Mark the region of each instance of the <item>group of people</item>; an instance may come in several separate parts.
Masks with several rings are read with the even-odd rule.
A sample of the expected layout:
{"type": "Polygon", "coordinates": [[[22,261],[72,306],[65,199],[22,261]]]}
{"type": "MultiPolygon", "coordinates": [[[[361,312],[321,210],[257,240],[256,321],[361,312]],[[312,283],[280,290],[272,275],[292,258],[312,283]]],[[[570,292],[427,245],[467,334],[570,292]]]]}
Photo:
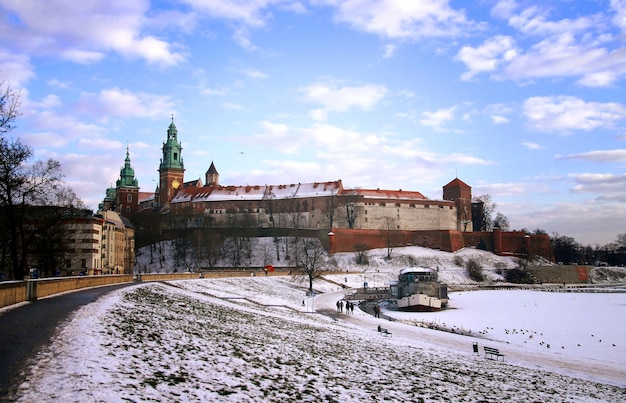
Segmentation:
{"type": "MultiPolygon", "coordinates": [[[[354,311],[354,305],[353,303],[349,301],[345,301],[345,304],[346,314],[352,314],[354,311]]],[[[337,304],[337,312],[341,313],[343,312],[344,304],[343,300],[338,300],[336,306],[337,304]]]]}

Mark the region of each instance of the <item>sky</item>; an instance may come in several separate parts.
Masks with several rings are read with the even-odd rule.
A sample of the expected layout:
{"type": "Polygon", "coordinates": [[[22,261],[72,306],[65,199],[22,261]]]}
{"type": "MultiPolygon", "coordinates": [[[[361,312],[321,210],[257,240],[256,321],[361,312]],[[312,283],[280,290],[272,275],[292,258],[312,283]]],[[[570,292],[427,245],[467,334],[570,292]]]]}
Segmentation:
{"type": "Polygon", "coordinates": [[[342,180],[344,187],[415,190],[432,199],[442,199],[442,186],[457,177],[472,187],[473,195],[490,195],[498,211],[507,216],[512,229],[543,229],[549,234],[568,235],[585,245],[608,244],[626,231],[626,0],[540,2],[536,1],[356,0],[180,0],[174,1],[114,0],[103,2],[96,0],[0,0],[0,81],[21,93],[21,116],[12,135],[33,148],[36,160],[52,158],[61,162],[66,182],[92,210],[119,176],[128,149],[142,191],[156,190],[161,149],[173,116],[182,146],[186,180],[200,179],[213,161],[224,185],[285,184],[342,180]]]}

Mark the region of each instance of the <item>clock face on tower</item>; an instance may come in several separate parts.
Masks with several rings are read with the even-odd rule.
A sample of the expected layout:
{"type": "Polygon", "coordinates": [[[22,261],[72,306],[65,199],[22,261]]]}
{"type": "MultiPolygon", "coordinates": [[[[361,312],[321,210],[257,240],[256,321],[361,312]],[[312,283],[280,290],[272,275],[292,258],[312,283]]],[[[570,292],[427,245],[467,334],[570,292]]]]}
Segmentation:
{"type": "Polygon", "coordinates": [[[174,189],[178,189],[180,185],[180,183],[176,179],[172,182],[172,186],[174,189]]]}

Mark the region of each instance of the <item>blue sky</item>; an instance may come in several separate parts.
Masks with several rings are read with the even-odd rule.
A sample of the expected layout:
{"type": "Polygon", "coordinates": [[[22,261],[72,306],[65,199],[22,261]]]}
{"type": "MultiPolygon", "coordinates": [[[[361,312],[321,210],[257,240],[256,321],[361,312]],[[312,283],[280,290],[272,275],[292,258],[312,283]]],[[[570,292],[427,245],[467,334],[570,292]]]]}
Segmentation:
{"type": "Polygon", "coordinates": [[[626,231],[626,0],[540,2],[536,1],[334,0],[180,0],[176,1],[100,0],[0,0],[0,78],[21,92],[23,114],[13,135],[34,148],[36,158],[60,160],[69,185],[94,210],[123,167],[127,144],[142,192],[156,189],[161,148],[173,113],[182,146],[187,180],[202,178],[213,160],[223,185],[282,184],[342,179],[344,187],[416,190],[433,199],[442,199],[442,186],[457,176],[471,186],[474,195],[489,194],[514,229],[541,229],[573,237],[582,244],[607,244],[626,231]]]}

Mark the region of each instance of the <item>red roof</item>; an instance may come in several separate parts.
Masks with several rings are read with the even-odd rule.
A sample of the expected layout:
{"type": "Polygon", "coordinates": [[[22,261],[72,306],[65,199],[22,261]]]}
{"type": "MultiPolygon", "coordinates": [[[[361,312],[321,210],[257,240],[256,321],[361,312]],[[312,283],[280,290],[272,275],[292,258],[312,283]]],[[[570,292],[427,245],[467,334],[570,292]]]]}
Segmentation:
{"type": "Polygon", "coordinates": [[[445,188],[453,186],[458,186],[471,189],[471,187],[459,179],[457,178],[456,178],[442,187],[445,188]]]}

